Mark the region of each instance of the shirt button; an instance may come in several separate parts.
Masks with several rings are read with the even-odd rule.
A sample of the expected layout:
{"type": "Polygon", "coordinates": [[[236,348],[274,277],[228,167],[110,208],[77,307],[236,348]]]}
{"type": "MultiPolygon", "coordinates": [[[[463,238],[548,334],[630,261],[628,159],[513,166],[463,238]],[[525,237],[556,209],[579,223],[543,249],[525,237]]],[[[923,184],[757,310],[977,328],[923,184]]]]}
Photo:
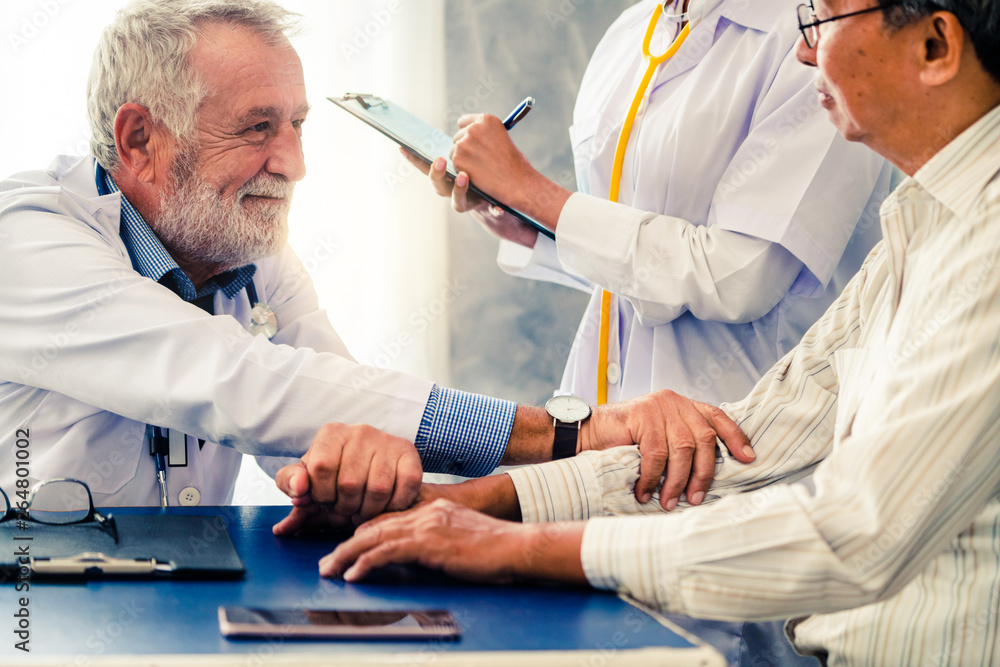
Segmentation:
{"type": "Polygon", "coordinates": [[[619,364],[613,362],[608,364],[606,375],[609,383],[613,385],[617,385],[621,378],[621,368],[619,364]]]}
{"type": "Polygon", "coordinates": [[[181,506],[196,506],[200,503],[201,495],[199,490],[193,487],[186,487],[181,490],[178,496],[178,501],[181,506]]]}
{"type": "Polygon", "coordinates": [[[906,190],[905,194],[907,198],[913,200],[918,199],[921,195],[921,189],[915,186],[911,186],[906,190]]]}

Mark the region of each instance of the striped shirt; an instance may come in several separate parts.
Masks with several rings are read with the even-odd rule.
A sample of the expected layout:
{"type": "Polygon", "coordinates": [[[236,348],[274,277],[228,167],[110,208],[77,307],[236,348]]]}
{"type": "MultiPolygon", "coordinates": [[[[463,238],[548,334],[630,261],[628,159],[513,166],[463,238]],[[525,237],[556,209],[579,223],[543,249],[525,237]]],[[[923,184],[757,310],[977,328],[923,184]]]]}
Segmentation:
{"type": "MultiPolygon", "coordinates": [[[[435,385],[432,389],[415,440],[415,445],[427,472],[444,473],[473,477],[489,474],[499,463],[506,449],[516,412],[516,403],[442,387],[435,385]]],[[[141,215],[126,197],[122,195],[120,235],[136,271],[145,277],[160,283],[188,302],[206,298],[220,290],[229,299],[235,298],[251,282],[257,267],[252,264],[230,270],[213,277],[199,290],[179,266],[141,215]]],[[[99,194],[104,195],[120,192],[118,186],[104,168],[96,163],[95,178],[99,194]]]]}
{"type": "Polygon", "coordinates": [[[591,519],[585,530],[580,558],[593,586],[621,591],[665,611],[726,620],[792,619],[785,627],[797,650],[825,658],[829,665],[1000,665],[1000,246],[1000,109],[992,110],[898,187],[881,208],[884,240],[874,248],[857,276],[798,346],[776,364],[741,402],[722,406],[753,441],[758,457],[749,467],[723,456],[709,503],[665,516],[614,516],[661,512],[656,499],[643,508],[631,496],[640,461],[635,448],[622,448],[512,472],[526,521],[591,519]],[[795,483],[811,471],[812,484],[795,483]]]}

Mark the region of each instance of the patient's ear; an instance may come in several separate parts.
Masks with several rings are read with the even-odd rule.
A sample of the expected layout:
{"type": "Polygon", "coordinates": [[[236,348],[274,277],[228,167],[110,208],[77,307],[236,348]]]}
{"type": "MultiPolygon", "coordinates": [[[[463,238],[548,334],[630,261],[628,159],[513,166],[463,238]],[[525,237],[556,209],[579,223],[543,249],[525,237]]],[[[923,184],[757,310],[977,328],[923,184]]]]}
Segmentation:
{"type": "Polygon", "coordinates": [[[920,73],[921,82],[928,86],[939,86],[954,80],[960,72],[964,52],[972,47],[968,37],[955,15],[949,12],[940,11],[932,14],[921,21],[917,29],[922,32],[923,44],[923,60],[920,73]]]}

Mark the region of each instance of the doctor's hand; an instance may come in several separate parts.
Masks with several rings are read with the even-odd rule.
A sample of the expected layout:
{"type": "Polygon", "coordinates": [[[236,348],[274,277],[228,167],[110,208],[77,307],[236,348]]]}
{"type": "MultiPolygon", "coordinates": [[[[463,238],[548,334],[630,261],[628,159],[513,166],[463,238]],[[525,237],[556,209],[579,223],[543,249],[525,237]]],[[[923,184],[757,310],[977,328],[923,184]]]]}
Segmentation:
{"type": "Polygon", "coordinates": [[[451,158],[457,170],[467,173],[479,189],[507,204],[518,207],[519,199],[526,194],[525,190],[534,186],[544,177],[534,168],[513,142],[508,131],[498,117],[487,114],[462,115],[458,120],[459,131],[455,134],[451,158]]]}
{"type": "Polygon", "coordinates": [[[668,511],[676,508],[682,491],[692,505],[700,505],[714,478],[717,438],[722,441],[733,456],[743,463],[753,462],[755,454],[746,436],[732,420],[720,409],[665,390],[635,399],[603,405],[595,409],[591,418],[580,427],[580,451],[605,449],[616,446],[638,444],[641,453],[640,476],[634,489],[638,502],[647,503],[665,473],[665,478],[660,495],[661,506],[668,511]]]}
{"type": "Polygon", "coordinates": [[[414,445],[407,440],[393,436],[367,425],[348,425],[331,423],[320,429],[307,452],[300,461],[279,470],[275,478],[278,488],[292,499],[293,509],[289,516],[273,527],[276,535],[290,535],[304,528],[344,527],[357,524],[385,512],[407,509],[416,500],[422,480],[422,465],[414,445]]]}
{"type": "Polygon", "coordinates": [[[537,220],[552,230],[556,230],[561,212],[571,193],[536,170],[514,144],[500,119],[489,114],[464,115],[458,119],[459,132],[455,135],[452,160],[457,170],[467,173],[478,189],[537,220]]]}
{"type": "Polygon", "coordinates": [[[538,231],[500,208],[493,206],[473,193],[469,191],[469,175],[464,172],[458,172],[456,180],[447,175],[445,158],[439,158],[429,165],[404,149],[400,148],[402,155],[415,167],[428,176],[437,194],[451,199],[453,209],[461,213],[468,212],[491,233],[501,238],[529,247],[533,247],[537,238],[538,231]]]}

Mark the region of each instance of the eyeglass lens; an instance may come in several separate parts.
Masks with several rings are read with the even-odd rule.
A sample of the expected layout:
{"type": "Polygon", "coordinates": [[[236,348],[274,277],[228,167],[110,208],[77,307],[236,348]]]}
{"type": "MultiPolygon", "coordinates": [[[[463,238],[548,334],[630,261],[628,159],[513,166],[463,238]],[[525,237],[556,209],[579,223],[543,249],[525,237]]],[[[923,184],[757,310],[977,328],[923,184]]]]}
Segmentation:
{"type": "Polygon", "coordinates": [[[811,25],[817,20],[812,6],[807,4],[800,4],[797,9],[800,29],[805,39],[807,47],[811,48],[815,48],[818,26],[811,25]]]}
{"type": "Polygon", "coordinates": [[[85,520],[90,516],[91,508],[91,498],[87,487],[75,480],[53,480],[39,485],[34,490],[30,504],[30,517],[37,522],[48,524],[66,524],[77,523],[85,520]]]}

